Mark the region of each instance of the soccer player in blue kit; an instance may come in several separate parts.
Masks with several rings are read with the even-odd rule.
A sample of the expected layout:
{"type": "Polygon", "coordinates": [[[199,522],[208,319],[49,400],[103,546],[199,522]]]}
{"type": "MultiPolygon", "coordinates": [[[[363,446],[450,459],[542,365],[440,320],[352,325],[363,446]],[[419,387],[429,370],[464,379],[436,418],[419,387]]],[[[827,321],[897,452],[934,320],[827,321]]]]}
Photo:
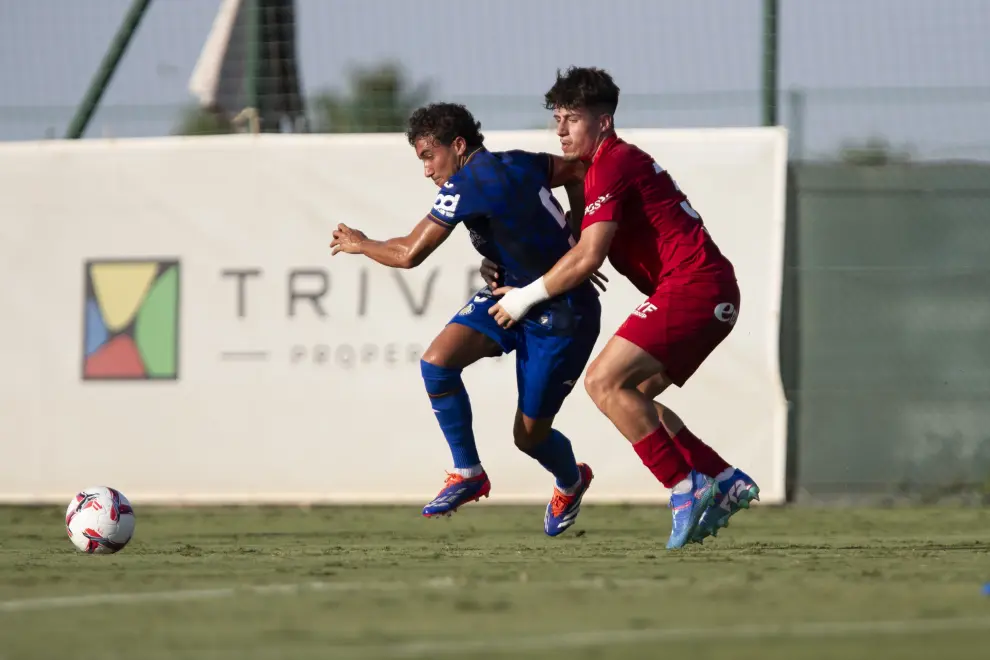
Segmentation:
{"type": "MultiPolygon", "coordinates": [[[[521,323],[506,330],[488,312],[497,301],[489,287],[480,290],[447,324],[422,356],[421,370],[429,400],[452,453],[454,467],[441,491],[423,510],[423,516],[449,515],[466,503],[488,496],[492,486],[479,458],[472,427],[471,404],[460,375],[463,369],[481,359],[515,351],[518,400],[513,432],[516,447],[533,458],[555,477],[555,488],[545,513],[544,530],[550,537],[562,533],[574,523],[594,474],[589,466],[577,463],[569,439],[552,427],[554,418],[585,368],[599,334],[601,306],[591,278],[574,289],[532,308],[521,323]]],[[[579,227],[583,201],[583,165],[554,155],[521,151],[491,152],[485,148],[479,124],[464,106],[440,102],[416,110],[410,117],[406,135],[429,178],[440,188],[429,211],[407,236],[378,241],[341,223],[333,233],[332,253],[361,254],[392,268],[415,268],[446,240],[458,223],[467,228],[476,251],[503,267],[502,283],[521,288],[537,279],[576,244],[574,232],[550,189],[564,185],[579,227]]]]}

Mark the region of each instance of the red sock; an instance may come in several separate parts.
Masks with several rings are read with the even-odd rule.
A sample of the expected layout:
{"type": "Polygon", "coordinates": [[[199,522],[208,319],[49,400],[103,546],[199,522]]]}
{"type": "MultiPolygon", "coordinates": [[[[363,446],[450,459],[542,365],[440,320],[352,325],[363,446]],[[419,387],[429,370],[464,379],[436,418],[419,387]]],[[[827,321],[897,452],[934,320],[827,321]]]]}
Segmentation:
{"type": "Polygon", "coordinates": [[[666,488],[670,488],[690,475],[691,468],[662,426],[652,433],[633,445],[633,449],[637,452],[643,463],[666,488]]]}
{"type": "Polygon", "coordinates": [[[698,438],[686,427],[682,428],[673,438],[673,442],[691,468],[703,474],[713,478],[725,470],[731,467],[717,452],[698,438]]]}

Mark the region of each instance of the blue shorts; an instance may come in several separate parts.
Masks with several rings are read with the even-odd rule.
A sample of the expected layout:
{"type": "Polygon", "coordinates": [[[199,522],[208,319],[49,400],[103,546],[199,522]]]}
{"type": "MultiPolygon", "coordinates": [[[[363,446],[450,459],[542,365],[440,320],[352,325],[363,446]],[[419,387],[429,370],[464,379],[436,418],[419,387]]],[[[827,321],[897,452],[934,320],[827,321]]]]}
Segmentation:
{"type": "Polygon", "coordinates": [[[478,292],[450,321],[472,328],[495,341],[504,353],[516,352],[516,371],[519,409],[530,419],[543,419],[555,416],[579,379],[589,360],[600,331],[601,309],[597,299],[579,309],[570,308],[565,301],[552,301],[532,310],[523,321],[508,329],[500,327],[488,311],[497,301],[487,287],[478,292]]]}

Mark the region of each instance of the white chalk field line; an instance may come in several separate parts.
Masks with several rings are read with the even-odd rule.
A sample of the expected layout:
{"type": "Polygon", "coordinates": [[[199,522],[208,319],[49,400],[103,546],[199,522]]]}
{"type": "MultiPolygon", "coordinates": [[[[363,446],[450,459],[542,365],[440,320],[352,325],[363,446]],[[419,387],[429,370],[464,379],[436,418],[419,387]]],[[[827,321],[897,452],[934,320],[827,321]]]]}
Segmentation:
{"type": "MultiPolygon", "coordinates": [[[[809,622],[633,629],[589,630],[537,635],[519,635],[486,639],[453,639],[449,637],[386,645],[378,643],[321,647],[328,657],[356,657],[423,658],[484,652],[506,654],[619,645],[631,645],[662,641],[724,640],[729,639],[815,638],[866,635],[916,635],[950,631],[990,631],[990,616],[860,621],[809,622]]],[[[268,596],[299,596],[307,593],[392,592],[417,592],[435,590],[455,590],[465,586],[510,589],[527,588],[600,589],[621,590],[671,588],[661,580],[607,579],[552,581],[515,580],[480,582],[442,577],[418,582],[382,581],[313,582],[233,586],[198,589],[93,594],[31,598],[0,601],[0,614],[108,605],[219,600],[247,595],[268,596]]],[[[279,656],[281,650],[256,648],[251,651],[230,651],[235,655],[258,657],[279,656]]],[[[201,652],[214,657],[217,649],[205,650],[201,652]]]]}

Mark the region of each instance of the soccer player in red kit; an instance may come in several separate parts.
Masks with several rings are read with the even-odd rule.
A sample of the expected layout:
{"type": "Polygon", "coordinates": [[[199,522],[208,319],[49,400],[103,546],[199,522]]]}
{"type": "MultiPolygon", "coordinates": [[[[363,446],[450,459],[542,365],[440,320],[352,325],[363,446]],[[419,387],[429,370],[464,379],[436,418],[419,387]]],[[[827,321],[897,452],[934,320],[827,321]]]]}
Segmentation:
{"type": "Polygon", "coordinates": [[[699,216],[667,171],[648,154],[618,137],[613,124],[619,90],[610,75],[601,69],[572,67],[558,78],[545,97],[546,107],[553,110],[564,158],[586,163],[583,217],[579,242],[538,280],[522,288],[496,290],[504,297],[489,311],[506,327],[523,317],[533,305],[582,284],[606,259],[647,297],[633,311],[589,367],[584,386],[598,407],[631,443],[645,465],[664,486],[671,489],[672,529],[667,548],[678,548],[716,533],[736,512],[758,498],[759,488],[749,476],[732,466],[688,430],[675,412],[652,400],[672,384],[681,387],[731,331],[739,313],[740,293],[732,264],[716,246],[699,216]]]}

